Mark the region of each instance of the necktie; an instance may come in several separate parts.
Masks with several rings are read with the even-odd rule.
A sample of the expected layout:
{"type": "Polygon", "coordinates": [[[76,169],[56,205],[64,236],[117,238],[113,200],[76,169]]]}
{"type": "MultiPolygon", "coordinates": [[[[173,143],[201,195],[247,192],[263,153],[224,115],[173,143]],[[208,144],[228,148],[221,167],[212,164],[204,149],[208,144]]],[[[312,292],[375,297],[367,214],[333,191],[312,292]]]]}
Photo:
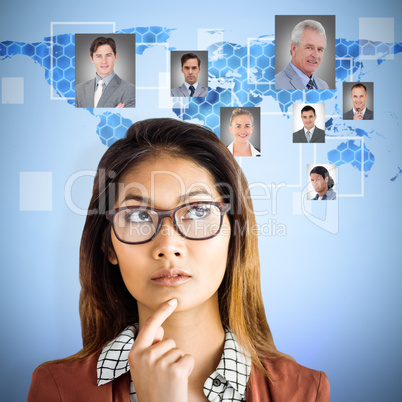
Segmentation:
{"type": "Polygon", "coordinates": [[[307,89],[314,89],[314,82],[310,79],[308,83],[307,84],[307,89]]]}
{"type": "Polygon", "coordinates": [[[195,90],[194,86],[191,85],[189,88],[190,90],[190,96],[191,98],[194,94],[195,90]]]}
{"type": "Polygon", "coordinates": [[[308,131],[307,130],[306,135],[307,142],[310,142],[310,131],[308,131]]]}
{"type": "Polygon", "coordinates": [[[98,83],[97,89],[96,89],[94,97],[94,107],[96,108],[101,97],[102,93],[102,88],[104,83],[103,80],[100,80],[98,83]]]}

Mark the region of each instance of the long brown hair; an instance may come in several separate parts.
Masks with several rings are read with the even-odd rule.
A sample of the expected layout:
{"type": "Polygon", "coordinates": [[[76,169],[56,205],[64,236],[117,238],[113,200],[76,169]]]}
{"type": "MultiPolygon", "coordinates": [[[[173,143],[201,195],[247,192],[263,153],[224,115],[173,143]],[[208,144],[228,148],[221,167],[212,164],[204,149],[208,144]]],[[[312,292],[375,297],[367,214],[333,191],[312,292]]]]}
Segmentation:
{"type": "Polygon", "coordinates": [[[106,152],[99,163],[80,247],[80,280],[82,288],[80,298],[80,311],[82,330],[83,348],[75,357],[84,357],[101,350],[103,346],[116,337],[125,327],[138,321],[137,302],[126,289],[119,270],[109,262],[108,251],[111,246],[111,231],[110,224],[105,217],[105,212],[114,206],[110,202],[116,195],[117,182],[127,171],[148,158],[164,154],[174,157],[188,159],[206,169],[213,176],[217,190],[225,202],[229,202],[233,205],[229,215],[231,226],[231,235],[225,276],[218,292],[220,313],[223,326],[231,329],[242,346],[250,353],[253,363],[266,373],[261,359],[283,356],[276,348],[265,315],[260,286],[260,269],[254,213],[246,179],[232,154],[214,133],[200,126],[173,119],[162,118],[145,120],[137,122],[128,129],[126,137],[114,143],[106,152]]]}

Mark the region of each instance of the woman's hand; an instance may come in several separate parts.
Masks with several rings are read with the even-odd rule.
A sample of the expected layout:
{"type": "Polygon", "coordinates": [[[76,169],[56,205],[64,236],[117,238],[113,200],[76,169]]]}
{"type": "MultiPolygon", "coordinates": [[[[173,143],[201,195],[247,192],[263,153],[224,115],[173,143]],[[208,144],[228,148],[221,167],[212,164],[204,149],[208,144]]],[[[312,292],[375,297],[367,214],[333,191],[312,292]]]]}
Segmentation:
{"type": "Polygon", "coordinates": [[[192,371],[194,366],[194,358],[177,348],[173,339],[163,339],[164,332],[162,326],[163,322],[169,317],[177,306],[177,299],[172,299],[165,303],[154,313],[148,318],[135,341],[128,358],[129,362],[131,375],[137,396],[139,402],[187,402],[188,398],[188,378],[192,371]]]}

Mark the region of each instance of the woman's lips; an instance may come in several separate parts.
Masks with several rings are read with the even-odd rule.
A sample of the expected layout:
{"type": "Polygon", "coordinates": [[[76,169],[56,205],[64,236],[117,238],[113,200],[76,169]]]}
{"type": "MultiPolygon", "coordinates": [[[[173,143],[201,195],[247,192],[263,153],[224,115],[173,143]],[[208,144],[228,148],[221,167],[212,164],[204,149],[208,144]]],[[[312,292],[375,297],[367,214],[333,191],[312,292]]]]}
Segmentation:
{"type": "Polygon", "coordinates": [[[163,269],[158,271],[152,275],[151,280],[155,284],[163,286],[177,286],[183,284],[187,282],[191,279],[191,275],[184,271],[179,269],[163,269]]]}

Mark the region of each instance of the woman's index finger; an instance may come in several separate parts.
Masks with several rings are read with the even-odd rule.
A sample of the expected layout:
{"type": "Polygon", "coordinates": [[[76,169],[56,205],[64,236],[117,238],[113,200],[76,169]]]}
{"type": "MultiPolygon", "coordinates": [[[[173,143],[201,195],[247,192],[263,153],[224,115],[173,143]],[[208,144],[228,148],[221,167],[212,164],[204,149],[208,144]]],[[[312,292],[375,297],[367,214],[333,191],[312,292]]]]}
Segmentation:
{"type": "Polygon", "coordinates": [[[156,336],[158,329],[163,323],[173,312],[177,305],[177,299],[172,299],[162,304],[160,308],[153,313],[146,321],[144,325],[140,331],[135,342],[135,347],[146,348],[152,345],[156,336]]]}

